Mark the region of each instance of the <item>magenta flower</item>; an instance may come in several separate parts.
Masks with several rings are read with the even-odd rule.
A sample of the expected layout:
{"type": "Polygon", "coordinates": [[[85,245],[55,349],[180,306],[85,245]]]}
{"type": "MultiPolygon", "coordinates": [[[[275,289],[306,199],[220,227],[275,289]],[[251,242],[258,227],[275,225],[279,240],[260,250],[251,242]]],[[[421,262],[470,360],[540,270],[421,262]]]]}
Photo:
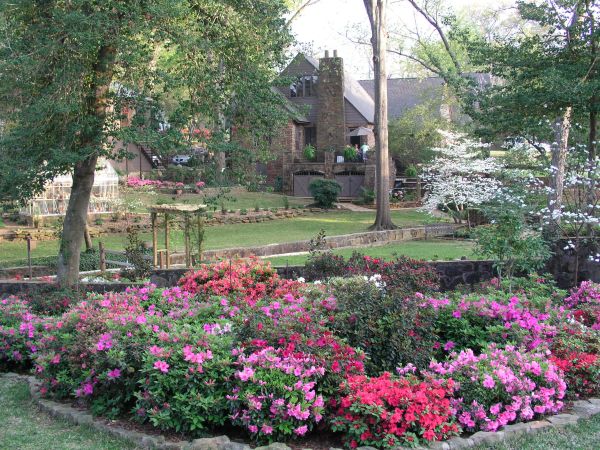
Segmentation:
{"type": "Polygon", "coordinates": [[[121,372],[120,369],[116,368],[112,370],[110,370],[107,374],[108,378],[111,379],[116,379],[120,377],[121,376],[121,372]]]}
{"type": "Polygon", "coordinates": [[[261,432],[266,435],[269,435],[273,433],[273,427],[269,426],[270,425],[263,424],[263,425],[261,428],[261,432]]]}
{"type": "Polygon", "coordinates": [[[101,351],[110,349],[113,345],[112,341],[112,337],[110,333],[106,333],[101,335],[99,340],[97,344],[97,350],[101,351]]]}
{"type": "Polygon", "coordinates": [[[83,385],[83,391],[82,389],[83,394],[88,396],[93,394],[93,385],[89,382],[88,382],[83,385]]]}
{"type": "Polygon", "coordinates": [[[483,385],[485,388],[489,389],[493,389],[495,386],[495,382],[493,378],[488,374],[486,374],[484,378],[483,385]]]}
{"type": "Polygon", "coordinates": [[[308,429],[307,425],[303,425],[298,427],[295,429],[294,428],[294,433],[299,436],[303,436],[308,430],[308,429]]]}
{"type": "Polygon", "coordinates": [[[247,381],[254,376],[254,370],[250,367],[244,367],[243,371],[239,371],[238,370],[237,375],[241,381],[247,381]]]}
{"type": "Polygon", "coordinates": [[[170,366],[165,361],[159,360],[154,363],[154,368],[164,373],[167,373],[170,366]]]}
{"type": "Polygon", "coordinates": [[[448,341],[444,346],[444,350],[446,351],[450,351],[451,350],[455,347],[455,343],[452,341],[448,341]]]}
{"type": "Polygon", "coordinates": [[[162,348],[155,345],[152,345],[149,349],[150,353],[155,356],[159,356],[163,353],[163,349],[162,348]]]}
{"type": "Polygon", "coordinates": [[[139,315],[138,317],[137,315],[136,322],[138,324],[145,324],[147,321],[146,317],[143,315],[139,315]]]}

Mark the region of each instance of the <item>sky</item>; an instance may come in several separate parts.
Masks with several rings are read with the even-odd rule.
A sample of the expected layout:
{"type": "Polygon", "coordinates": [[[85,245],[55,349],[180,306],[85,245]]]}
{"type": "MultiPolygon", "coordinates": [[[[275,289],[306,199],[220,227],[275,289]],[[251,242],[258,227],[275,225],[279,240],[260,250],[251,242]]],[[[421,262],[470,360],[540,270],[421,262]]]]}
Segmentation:
{"type": "MultiPolygon", "coordinates": [[[[292,29],[299,43],[310,46],[315,50],[317,55],[322,56],[325,50],[338,50],[338,54],[343,58],[346,69],[353,73],[357,79],[372,78],[369,66],[369,56],[368,49],[361,45],[354,44],[347,39],[346,35],[347,31],[359,28],[368,29],[368,20],[364,6],[363,0],[321,0],[315,4],[305,9],[302,13],[292,24],[292,29]]],[[[389,24],[404,22],[404,23],[414,24],[414,12],[408,2],[400,2],[388,19],[389,24]]],[[[446,3],[457,10],[474,7],[480,8],[499,4],[499,0],[447,0],[446,3]]],[[[391,65],[391,76],[401,76],[405,75],[399,67],[391,65]]]]}

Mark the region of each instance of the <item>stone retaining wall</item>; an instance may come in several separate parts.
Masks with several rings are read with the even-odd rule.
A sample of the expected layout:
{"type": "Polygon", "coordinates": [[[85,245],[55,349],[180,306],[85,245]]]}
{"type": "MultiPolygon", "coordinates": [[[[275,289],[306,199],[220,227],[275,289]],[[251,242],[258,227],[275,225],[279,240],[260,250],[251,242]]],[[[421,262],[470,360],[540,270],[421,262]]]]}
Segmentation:
{"type": "MultiPolygon", "coordinates": [[[[21,295],[38,294],[49,289],[57,289],[56,284],[44,281],[4,280],[0,280],[0,298],[11,295],[21,295]]],[[[135,283],[108,282],[104,283],[82,283],[76,286],[75,290],[83,293],[88,292],[102,293],[109,292],[121,292],[129,287],[136,286],[142,286],[142,283],[135,283]]]]}
{"type": "MultiPolygon", "coordinates": [[[[493,267],[493,261],[487,260],[459,260],[455,261],[439,261],[425,262],[435,268],[440,277],[441,290],[446,291],[454,289],[460,284],[471,285],[491,279],[495,275],[495,271],[493,267]]],[[[189,270],[186,269],[157,269],[153,273],[150,281],[160,287],[167,287],[176,285],[178,280],[189,270]]],[[[276,267],[277,271],[282,278],[294,279],[305,276],[304,271],[304,266],[288,266],[286,267],[276,267]]]]}
{"type": "MultiPolygon", "coordinates": [[[[41,398],[39,389],[41,383],[34,377],[8,373],[1,376],[7,378],[26,381],[29,385],[30,393],[33,401],[45,412],[52,416],[77,425],[86,425],[98,430],[129,441],[142,448],[149,449],[174,450],[251,450],[250,446],[244,443],[231,441],[228,436],[221,436],[191,440],[169,441],[164,436],[145,433],[110,424],[103,420],[93,416],[86,410],[79,410],[68,405],[41,398]]],[[[579,420],[587,419],[600,413],[600,399],[592,399],[575,401],[569,413],[565,413],[547,417],[543,420],[509,425],[496,432],[479,432],[461,437],[455,437],[445,441],[431,443],[428,447],[415,447],[421,450],[431,449],[446,450],[460,449],[483,445],[493,445],[526,434],[533,434],[552,429],[561,429],[567,426],[577,424],[579,420]]],[[[277,442],[266,446],[257,447],[253,450],[292,450],[287,444],[277,442]]],[[[376,450],[371,447],[359,447],[355,450],[376,450]]],[[[393,450],[402,450],[407,447],[397,447],[393,450]]],[[[342,450],[331,447],[329,450],[342,450]]]]}
{"type": "MultiPolygon", "coordinates": [[[[474,260],[461,260],[459,261],[444,261],[426,262],[434,267],[440,276],[441,288],[444,291],[453,289],[460,284],[472,285],[479,282],[491,279],[494,275],[493,262],[486,260],[482,261],[474,260]]],[[[23,294],[34,294],[44,290],[55,287],[55,285],[44,281],[6,280],[8,281],[0,281],[0,296],[23,294]]],[[[179,279],[189,270],[184,268],[174,269],[155,269],[151,277],[151,282],[160,287],[168,287],[175,286],[179,279]]],[[[112,291],[116,292],[123,291],[128,287],[136,285],[135,283],[108,283],[82,283],[77,287],[82,292],[93,292],[102,293],[112,291]]],[[[281,277],[295,279],[304,275],[304,266],[276,267],[281,277]]]]}
{"type": "MultiPolygon", "coordinates": [[[[404,228],[392,230],[366,232],[335,236],[325,237],[327,245],[330,249],[357,247],[380,246],[395,242],[425,239],[436,237],[452,235],[459,226],[452,224],[442,224],[438,225],[404,228]]],[[[253,256],[271,256],[292,253],[306,252],[310,250],[310,240],[305,240],[293,242],[280,243],[251,247],[208,250],[203,253],[203,258],[207,260],[242,258],[253,256]]],[[[176,254],[172,256],[172,264],[183,264],[185,256],[181,254],[176,254]]]]}
{"type": "Polygon", "coordinates": [[[494,277],[497,273],[493,266],[493,261],[489,260],[461,260],[459,261],[433,261],[427,263],[435,268],[440,277],[440,281],[441,289],[445,291],[455,289],[459,284],[470,285],[472,286],[477,283],[489,280],[494,277]]]}

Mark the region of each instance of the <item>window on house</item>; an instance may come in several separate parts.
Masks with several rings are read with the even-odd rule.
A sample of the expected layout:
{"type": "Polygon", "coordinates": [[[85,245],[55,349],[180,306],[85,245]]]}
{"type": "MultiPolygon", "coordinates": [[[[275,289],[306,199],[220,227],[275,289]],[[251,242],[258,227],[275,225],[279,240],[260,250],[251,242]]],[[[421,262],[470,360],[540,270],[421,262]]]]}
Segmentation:
{"type": "Polygon", "coordinates": [[[317,137],[316,131],[316,127],[312,126],[314,127],[305,127],[304,130],[304,136],[305,146],[310,145],[316,147],[317,137]]]}
{"type": "Polygon", "coordinates": [[[304,77],[303,81],[304,83],[304,97],[309,97],[313,95],[312,93],[313,87],[313,77],[308,76],[310,77],[304,77]]]}
{"type": "Polygon", "coordinates": [[[314,89],[317,76],[308,75],[299,77],[297,81],[296,81],[290,85],[290,97],[310,97],[315,94],[314,89]]]}

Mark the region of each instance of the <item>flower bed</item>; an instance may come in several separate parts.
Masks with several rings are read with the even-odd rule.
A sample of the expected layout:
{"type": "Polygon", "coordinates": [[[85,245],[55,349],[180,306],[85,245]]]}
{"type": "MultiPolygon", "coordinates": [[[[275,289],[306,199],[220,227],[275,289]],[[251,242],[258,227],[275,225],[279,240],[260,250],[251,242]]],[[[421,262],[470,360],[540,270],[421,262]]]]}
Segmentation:
{"type": "Polygon", "coordinates": [[[517,421],[527,421],[562,410],[565,399],[598,394],[600,334],[578,310],[597,304],[598,287],[590,283],[573,292],[565,301],[555,297],[542,307],[542,302],[529,300],[533,293],[525,288],[518,296],[491,292],[482,297],[461,296],[445,299],[436,294],[429,276],[406,260],[389,265],[364,259],[352,265],[354,277],[315,284],[280,279],[269,265],[256,260],[224,262],[203,267],[184,276],[178,287],[162,290],[149,285],[119,293],[95,294],[55,311],[13,296],[0,301],[0,369],[32,370],[41,381],[42,394],[60,399],[75,399],[88,405],[93,413],[111,418],[126,417],[165,430],[201,435],[226,426],[235,426],[257,442],[295,439],[328,429],[338,432],[348,447],[367,445],[382,448],[445,439],[462,431],[494,431],[517,421]],[[394,268],[411,267],[418,275],[394,274],[394,268]],[[415,292],[422,286],[431,296],[415,292]],[[401,367],[391,376],[389,368],[401,367]]]}
{"type": "Polygon", "coordinates": [[[196,182],[191,185],[187,185],[181,182],[165,181],[160,180],[144,179],[134,176],[127,178],[126,183],[127,187],[137,189],[153,190],[154,189],[171,191],[176,190],[183,190],[185,189],[192,192],[195,191],[199,191],[205,187],[205,183],[201,181],[196,182]]]}

